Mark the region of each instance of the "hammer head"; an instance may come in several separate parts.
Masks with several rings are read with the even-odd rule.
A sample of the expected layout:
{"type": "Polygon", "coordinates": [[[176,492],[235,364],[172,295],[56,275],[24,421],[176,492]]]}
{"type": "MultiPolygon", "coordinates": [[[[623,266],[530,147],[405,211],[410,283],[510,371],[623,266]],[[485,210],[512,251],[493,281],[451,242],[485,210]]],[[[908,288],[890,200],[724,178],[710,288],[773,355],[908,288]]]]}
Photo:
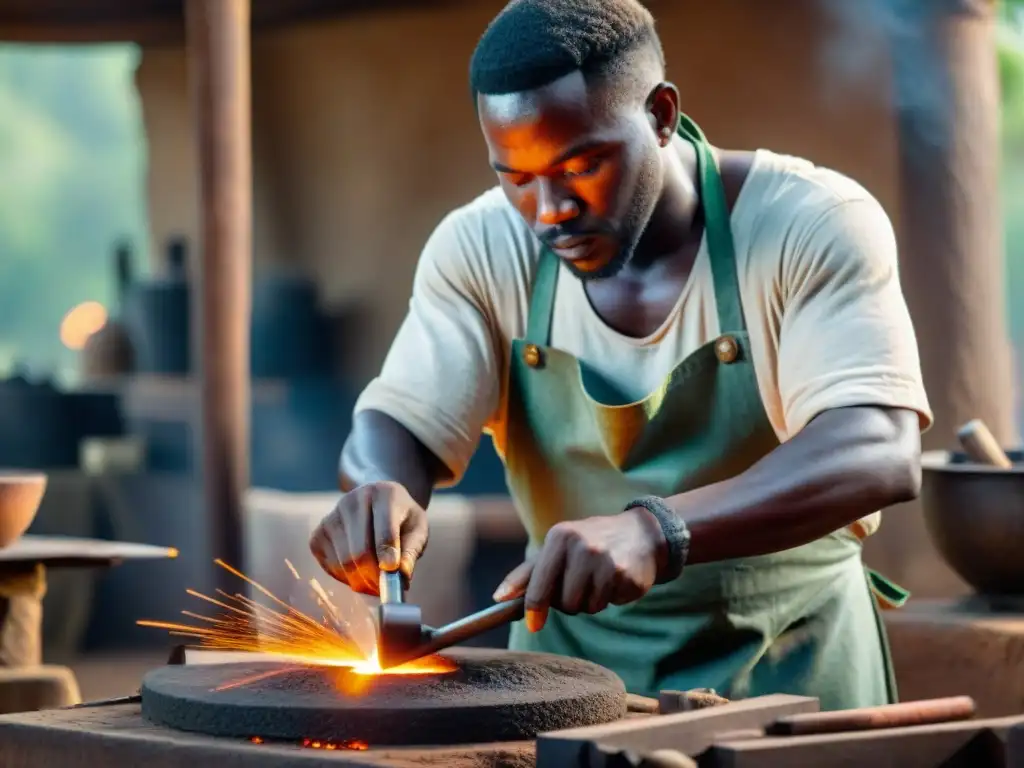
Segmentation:
{"type": "Polygon", "coordinates": [[[424,645],[424,636],[420,606],[403,603],[382,603],[378,610],[377,643],[378,660],[382,668],[389,668],[414,659],[421,655],[418,651],[424,645]]]}
{"type": "Polygon", "coordinates": [[[396,571],[389,572],[382,570],[380,574],[380,595],[381,601],[378,612],[377,637],[377,648],[378,660],[382,668],[388,668],[416,658],[419,654],[418,650],[423,643],[424,635],[421,612],[419,606],[404,603],[404,581],[400,573],[396,571]]]}

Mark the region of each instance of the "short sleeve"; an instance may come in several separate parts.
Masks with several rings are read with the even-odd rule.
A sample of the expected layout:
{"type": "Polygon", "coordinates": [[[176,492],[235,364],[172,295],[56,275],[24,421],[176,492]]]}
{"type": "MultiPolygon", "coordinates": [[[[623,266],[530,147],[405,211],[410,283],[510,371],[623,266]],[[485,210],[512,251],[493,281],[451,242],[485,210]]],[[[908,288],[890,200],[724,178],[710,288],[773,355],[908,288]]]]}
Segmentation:
{"type": "Polygon", "coordinates": [[[500,373],[496,348],[493,317],[477,264],[481,261],[482,240],[461,212],[454,212],[438,225],[424,248],[417,267],[409,309],[384,362],[380,375],[371,381],[358,400],[354,411],[377,410],[400,422],[445,464],[451,474],[443,484],[458,483],[475,451],[484,426],[497,409],[500,389],[500,373]]]}
{"type": "Polygon", "coordinates": [[[871,405],[917,411],[923,431],[932,425],[932,416],[924,388],[915,333],[899,281],[896,240],[888,217],[879,203],[869,198],[838,202],[812,220],[784,258],[782,273],[783,309],[779,340],[778,381],[788,434],[793,435],[820,413],[833,408],[871,405]]]}

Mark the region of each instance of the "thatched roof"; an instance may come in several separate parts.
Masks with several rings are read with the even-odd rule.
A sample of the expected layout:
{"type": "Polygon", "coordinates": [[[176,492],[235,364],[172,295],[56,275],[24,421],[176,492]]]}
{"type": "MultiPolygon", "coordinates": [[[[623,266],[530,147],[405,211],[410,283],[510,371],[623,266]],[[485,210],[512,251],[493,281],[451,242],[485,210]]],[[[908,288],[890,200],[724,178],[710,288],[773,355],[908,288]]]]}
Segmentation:
{"type": "MultiPolygon", "coordinates": [[[[172,42],[182,39],[184,34],[184,0],[0,0],[0,41],[53,42],[130,42],[149,43],[172,42]]],[[[433,4],[438,0],[252,0],[253,27],[257,29],[308,19],[361,11],[386,9],[400,5],[433,4]]]]}

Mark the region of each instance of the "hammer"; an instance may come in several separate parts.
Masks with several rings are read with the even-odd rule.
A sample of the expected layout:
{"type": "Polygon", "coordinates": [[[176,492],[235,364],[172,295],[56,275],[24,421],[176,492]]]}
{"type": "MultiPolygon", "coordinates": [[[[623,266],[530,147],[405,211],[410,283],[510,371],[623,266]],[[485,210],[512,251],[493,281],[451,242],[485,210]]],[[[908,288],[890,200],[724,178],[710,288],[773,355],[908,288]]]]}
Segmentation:
{"type": "Polygon", "coordinates": [[[420,606],[405,602],[403,579],[400,571],[381,571],[379,583],[381,603],[378,610],[377,649],[379,665],[385,669],[407,663],[465,641],[504,624],[522,619],[524,614],[524,597],[499,603],[439,628],[434,628],[423,624],[420,606]]]}

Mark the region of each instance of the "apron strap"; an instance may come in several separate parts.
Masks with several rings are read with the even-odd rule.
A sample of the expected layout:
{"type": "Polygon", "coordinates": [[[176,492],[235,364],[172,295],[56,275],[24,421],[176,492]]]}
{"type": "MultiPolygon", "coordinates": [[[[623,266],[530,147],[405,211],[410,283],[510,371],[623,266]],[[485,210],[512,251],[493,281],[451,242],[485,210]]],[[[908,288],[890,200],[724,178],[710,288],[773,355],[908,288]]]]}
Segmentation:
{"type": "Polygon", "coordinates": [[[909,591],[875,571],[867,567],[867,572],[870,589],[879,603],[879,607],[883,610],[890,610],[903,607],[911,595],[909,591]]]}
{"type": "MultiPolygon", "coordinates": [[[[688,116],[680,114],[679,135],[691,143],[696,150],[701,201],[705,222],[705,229],[711,266],[720,333],[744,331],[746,326],[742,310],[735,253],[730,223],[730,213],[716,159],[700,128],[688,116]]],[[[528,315],[526,341],[543,347],[549,345],[554,306],[554,302],[560,264],[558,257],[547,248],[543,248],[532,288],[528,315]]]]}
{"type": "Polygon", "coordinates": [[[740,294],[735,251],[730,222],[730,213],[717,161],[703,133],[697,124],[685,114],[681,114],[678,133],[694,146],[697,155],[701,202],[704,214],[706,235],[712,272],[720,333],[741,332],[746,329],[740,294]]]}
{"type": "Polygon", "coordinates": [[[528,313],[526,340],[530,343],[540,346],[549,346],[551,328],[554,309],[554,303],[560,264],[557,256],[546,247],[542,250],[533,284],[528,313]]]}

